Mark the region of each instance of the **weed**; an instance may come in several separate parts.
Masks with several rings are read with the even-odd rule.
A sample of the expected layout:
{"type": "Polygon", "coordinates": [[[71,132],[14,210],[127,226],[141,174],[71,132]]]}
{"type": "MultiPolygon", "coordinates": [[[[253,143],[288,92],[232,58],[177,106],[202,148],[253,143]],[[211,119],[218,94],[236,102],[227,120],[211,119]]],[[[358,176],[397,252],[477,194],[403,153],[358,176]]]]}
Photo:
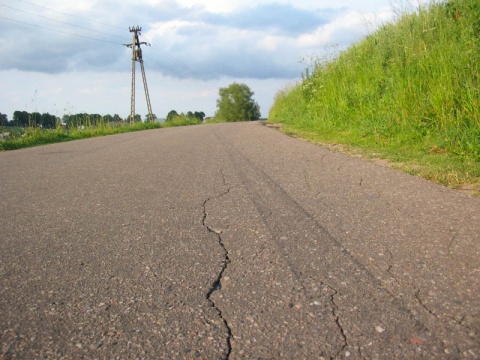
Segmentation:
{"type": "Polygon", "coordinates": [[[100,121],[95,126],[91,125],[78,125],[66,129],[60,126],[55,129],[45,129],[32,127],[21,130],[17,129],[15,133],[11,138],[0,141],[0,150],[11,150],[48,144],[67,141],[117,134],[135,131],[139,131],[164,127],[182,126],[198,124],[198,121],[184,121],[180,119],[175,120],[167,123],[161,124],[157,122],[138,122],[126,125],[120,124],[111,124],[107,122],[100,121]]]}
{"type": "Polygon", "coordinates": [[[314,61],[310,69],[303,74],[301,83],[281,90],[277,94],[269,115],[269,121],[285,123],[290,132],[315,134],[316,141],[348,144],[362,150],[365,154],[373,150],[381,156],[392,161],[418,165],[407,168],[408,172],[454,186],[462,182],[480,182],[480,36],[480,3],[476,0],[451,0],[446,2],[435,2],[398,14],[395,22],[386,24],[363,40],[334,57],[314,61]]]}

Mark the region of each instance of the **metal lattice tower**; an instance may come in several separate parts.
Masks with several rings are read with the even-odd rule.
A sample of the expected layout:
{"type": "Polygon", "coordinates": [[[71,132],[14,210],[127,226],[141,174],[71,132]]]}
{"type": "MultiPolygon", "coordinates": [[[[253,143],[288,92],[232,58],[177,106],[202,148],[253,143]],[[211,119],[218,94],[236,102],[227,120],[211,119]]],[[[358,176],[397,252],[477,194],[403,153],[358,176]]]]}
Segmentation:
{"type": "Polygon", "coordinates": [[[147,84],[142,55],[141,45],[151,46],[146,42],[139,42],[139,36],[142,30],[139,26],[135,27],[130,27],[129,30],[133,35],[132,44],[125,44],[125,46],[132,48],[132,74],[131,97],[131,112],[130,123],[134,123],[135,111],[135,76],[136,64],[137,60],[140,63],[143,80],[144,88],[148,111],[149,121],[154,122],[151,106],[147,84]]]}

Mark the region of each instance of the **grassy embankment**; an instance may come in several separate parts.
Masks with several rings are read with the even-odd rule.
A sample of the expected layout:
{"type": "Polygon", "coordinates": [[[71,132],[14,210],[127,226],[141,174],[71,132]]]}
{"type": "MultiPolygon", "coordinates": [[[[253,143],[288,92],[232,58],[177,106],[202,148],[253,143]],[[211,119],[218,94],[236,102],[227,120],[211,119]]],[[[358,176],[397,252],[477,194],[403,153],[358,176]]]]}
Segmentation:
{"type": "Polygon", "coordinates": [[[303,75],[303,81],[278,92],[269,116],[269,121],[283,123],[285,132],[327,145],[339,144],[344,150],[372,158],[387,159],[394,167],[452,187],[480,188],[480,2],[476,0],[451,0],[440,4],[431,4],[412,12],[399,15],[395,22],[386,25],[340,54],[333,60],[317,60],[303,75]]]}
{"type": "Polygon", "coordinates": [[[6,132],[11,132],[11,137],[6,140],[0,141],[0,151],[5,150],[14,150],[22,148],[44,145],[54,143],[83,139],[93,137],[103,136],[144,130],[178,126],[195,125],[201,123],[196,120],[189,120],[184,116],[180,116],[172,120],[164,123],[152,122],[154,123],[147,122],[143,123],[139,122],[133,124],[121,125],[113,125],[109,123],[101,123],[94,126],[86,125],[69,129],[65,129],[61,127],[49,130],[38,128],[11,128],[7,127],[1,128],[6,132]]]}

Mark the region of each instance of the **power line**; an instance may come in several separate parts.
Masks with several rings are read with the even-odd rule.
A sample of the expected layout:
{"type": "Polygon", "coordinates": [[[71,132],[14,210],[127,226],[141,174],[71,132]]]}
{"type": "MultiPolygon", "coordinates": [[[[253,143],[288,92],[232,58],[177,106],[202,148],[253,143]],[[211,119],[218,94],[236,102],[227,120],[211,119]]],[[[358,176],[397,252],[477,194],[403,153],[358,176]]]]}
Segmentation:
{"type": "Polygon", "coordinates": [[[72,17],[83,20],[102,25],[107,26],[113,28],[124,30],[124,28],[100,22],[75,15],[63,12],[46,7],[30,3],[25,1],[19,0],[14,0],[21,3],[22,3],[39,8],[40,8],[54,12],[72,17]]]}
{"type": "Polygon", "coordinates": [[[6,17],[0,15],[0,19],[1,18],[14,22],[30,26],[44,29],[55,32],[66,34],[72,36],[88,39],[97,41],[102,42],[109,43],[117,45],[124,45],[122,44],[106,40],[80,35],[71,33],[56,29],[49,28],[44,26],[33,24],[17,20],[16,20],[6,17]]]}
{"type": "MultiPolygon", "coordinates": [[[[160,66],[170,71],[171,73],[176,74],[182,77],[187,77],[191,76],[194,78],[198,78],[206,82],[208,79],[205,75],[195,70],[177,58],[158,47],[152,45],[152,49],[157,52],[170,59],[174,64],[174,68],[168,66],[157,62],[160,66]]],[[[93,29],[63,21],[44,16],[9,6],[0,3],[1,6],[17,11],[42,18],[48,20],[96,33],[113,37],[118,38],[123,40],[125,38],[120,36],[99,31],[93,29]]],[[[95,39],[90,37],[78,35],[58,30],[60,32],[71,35],[100,41],[109,42],[105,40],[95,39]]],[[[42,28],[48,29],[54,31],[54,30],[43,26],[30,24],[28,23],[16,20],[10,19],[12,21],[42,28]]],[[[37,6],[20,0],[15,0],[17,1],[35,6],[37,6]]],[[[81,18],[87,20],[89,19],[81,18]]],[[[38,7],[45,8],[40,6],[38,7]]]]}
{"type": "MultiPolygon", "coordinates": [[[[204,80],[204,82],[201,82],[190,77],[183,77],[185,80],[198,85],[209,91],[214,91],[215,93],[218,89],[212,87],[206,83],[209,80],[204,80]]],[[[179,71],[159,62],[154,58],[147,56],[143,56],[147,59],[151,61],[151,63],[157,64],[159,66],[164,69],[168,70],[170,73],[179,75],[183,75],[179,73],[179,71]]]]}
{"type": "Polygon", "coordinates": [[[78,28],[97,33],[104,35],[106,35],[123,39],[124,38],[116,35],[103,32],[99,31],[89,28],[70,23],[63,21],[47,17],[37,14],[16,8],[2,4],[0,4],[0,6],[1,6],[17,11],[31,15],[48,20],[56,22],[78,28]]]}
{"type": "MultiPolygon", "coordinates": [[[[194,82],[208,90],[211,90],[209,86],[196,80],[199,79],[205,82],[209,81],[208,77],[192,68],[171,54],[156,46],[152,46],[152,49],[163,56],[167,58],[173,63],[173,67],[167,65],[149,57],[154,62],[171,73],[186,79],[189,81],[194,82]]],[[[30,26],[44,29],[68,35],[116,45],[124,45],[112,41],[90,37],[60,30],[54,29],[44,26],[30,23],[23,21],[17,20],[0,15],[1,18],[14,22],[30,26]]],[[[42,18],[48,20],[85,30],[121,39],[125,38],[120,36],[103,32],[82,26],[44,16],[2,4],[0,6],[2,6],[17,11],[42,18]]],[[[123,28],[99,22],[67,13],[62,12],[42,6],[37,5],[21,0],[15,0],[15,1],[51,11],[83,20],[123,30],[123,28]]]]}
{"type": "MultiPolygon", "coordinates": [[[[95,38],[55,29],[40,25],[17,20],[11,18],[5,17],[0,15],[0,18],[4,19],[21,24],[39,28],[68,35],[83,38],[92,40],[102,42],[118,45],[123,45],[123,44],[107,40],[95,38]]],[[[178,67],[174,68],[161,63],[154,58],[148,57],[151,60],[156,64],[172,73],[182,77],[185,75],[185,72],[182,73],[178,67]]],[[[166,52],[155,47],[156,51],[164,54],[168,57],[175,63],[182,64],[184,69],[189,69],[187,65],[182,63],[182,62],[166,52]]],[[[191,73],[191,70],[188,72],[191,73]]],[[[203,79],[201,80],[208,81],[203,79]]],[[[189,80],[193,81],[192,79],[189,80]]]]}
{"type": "MultiPolygon", "coordinates": [[[[162,67],[168,69],[169,71],[182,77],[192,76],[193,78],[197,78],[206,82],[208,81],[208,76],[195,70],[174,56],[163,50],[155,46],[152,46],[153,49],[171,60],[174,64],[175,68],[169,67],[165,65],[161,64],[162,67]]],[[[82,26],[44,16],[34,13],[9,6],[0,3],[1,6],[17,11],[25,13],[45,19],[81,29],[124,40],[125,37],[103,32],[82,26]]],[[[123,30],[123,28],[118,27],[70,14],[52,9],[47,7],[36,5],[26,1],[20,0],[15,0],[15,1],[51,11],[87,21],[123,30]]],[[[109,42],[105,40],[95,39],[90,37],[77,35],[61,31],[60,32],[74,36],[88,38],[100,41],[109,42]]],[[[10,19],[12,21],[26,24],[31,26],[35,26],[52,30],[48,28],[10,19]]]]}
{"type": "Polygon", "coordinates": [[[198,78],[204,81],[208,81],[208,78],[203,74],[193,69],[188,65],[169,53],[154,45],[152,45],[152,49],[157,52],[162,54],[169,58],[172,62],[178,63],[181,68],[188,74],[198,78]]]}

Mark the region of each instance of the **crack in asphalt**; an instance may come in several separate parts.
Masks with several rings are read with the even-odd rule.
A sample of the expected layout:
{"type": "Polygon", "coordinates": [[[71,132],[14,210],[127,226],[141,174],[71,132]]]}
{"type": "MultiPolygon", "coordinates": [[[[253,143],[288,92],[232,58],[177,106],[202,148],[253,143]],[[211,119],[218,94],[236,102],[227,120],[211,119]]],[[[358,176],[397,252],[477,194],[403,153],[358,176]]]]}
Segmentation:
{"type": "MultiPolygon", "coordinates": [[[[424,331],[428,330],[425,325],[418,320],[400,297],[388,289],[383,288],[380,281],[356,258],[346,249],[339,239],[335,237],[309,212],[281,186],[261,167],[255,164],[247,157],[241,157],[234,149],[232,145],[225,142],[217,133],[218,140],[222,143],[236,170],[240,181],[250,193],[250,198],[267,230],[271,234],[280,255],[284,260],[303,294],[308,297],[309,293],[304,284],[302,269],[296,264],[292,262],[288,244],[288,237],[283,232],[284,228],[283,223],[276,219],[270,220],[275,213],[269,206],[269,201],[274,197],[283,200],[282,207],[289,205],[293,212],[297,212],[312,224],[315,231],[320,231],[327,241],[331,241],[334,248],[346,256],[357,267],[364,270],[370,281],[391,296],[392,305],[404,313],[414,322],[416,327],[421,327],[424,331]],[[269,192],[262,191],[265,187],[269,188],[269,192]],[[265,218],[268,213],[270,218],[265,218]]],[[[340,348],[333,358],[350,356],[343,353],[349,348],[348,332],[342,325],[342,320],[340,308],[336,298],[339,294],[335,288],[329,286],[334,293],[329,295],[331,306],[330,310],[333,316],[333,322],[339,331],[340,348]]],[[[343,165],[337,166],[337,172],[342,172],[343,165]]],[[[392,252],[388,248],[389,256],[393,258],[392,252]]],[[[417,300],[421,303],[418,293],[417,300]]],[[[394,268],[390,266],[389,273],[394,268]]],[[[364,357],[361,351],[360,356],[364,357]]],[[[362,178],[362,186],[364,181],[362,178]]]]}
{"type": "Polygon", "coordinates": [[[216,291],[221,290],[221,281],[224,273],[227,268],[230,261],[229,254],[225,246],[219,233],[207,226],[208,231],[216,235],[218,239],[220,245],[224,251],[225,258],[224,259],[222,268],[217,277],[214,281],[206,296],[207,299],[212,305],[216,310],[219,316],[223,322],[228,334],[226,341],[227,343],[227,352],[225,355],[224,359],[229,359],[232,349],[231,341],[233,337],[232,331],[228,323],[224,317],[221,310],[211,298],[212,294],[216,291]]]}
{"type": "MultiPolygon", "coordinates": [[[[414,296],[419,305],[430,315],[437,319],[437,320],[443,318],[440,316],[434,311],[427,306],[422,299],[420,295],[421,289],[413,287],[414,292],[414,296]]],[[[389,255],[389,265],[386,271],[393,279],[398,285],[401,285],[400,282],[392,271],[394,266],[392,265],[394,258],[393,254],[387,245],[386,249],[389,255]]],[[[447,247],[447,256],[457,261],[461,261],[454,256],[452,252],[452,248],[456,241],[459,236],[459,234],[450,229],[452,233],[452,237],[447,247]]],[[[443,316],[447,319],[449,319],[468,330],[473,330],[469,326],[464,323],[466,315],[462,316],[460,320],[453,316],[443,316]]],[[[403,213],[399,208],[397,211],[403,213]]]]}
{"type": "Polygon", "coordinates": [[[448,254],[448,256],[455,260],[457,260],[455,256],[454,257],[452,249],[454,245],[454,244],[458,237],[458,233],[454,233],[452,239],[451,239],[447,248],[448,254]]]}
{"type": "Polygon", "coordinates": [[[395,282],[397,285],[401,285],[397,278],[396,277],[393,273],[392,271],[393,265],[389,264],[389,266],[387,270],[386,271],[391,277],[395,282]]]}
{"type": "MultiPolygon", "coordinates": [[[[446,315],[440,316],[427,306],[421,298],[420,295],[421,289],[414,289],[416,290],[415,295],[415,297],[419,304],[431,315],[435,318],[438,319],[443,317],[451,320],[457,324],[471,331],[472,329],[471,327],[464,323],[466,317],[467,316],[463,315],[460,320],[454,316],[446,315]]],[[[456,233],[451,242],[453,243],[457,237],[459,235],[457,234],[456,233]]],[[[454,257],[449,254],[453,259],[454,257]]]]}
{"type": "Polygon", "coordinates": [[[304,180],[307,186],[309,191],[313,190],[312,189],[309,182],[307,177],[307,173],[304,173],[304,180]]]}
{"type": "Polygon", "coordinates": [[[415,293],[415,297],[420,305],[425,309],[428,313],[436,318],[437,318],[437,314],[434,312],[429,308],[425,305],[420,296],[421,289],[417,289],[415,293]]]}
{"type": "Polygon", "coordinates": [[[221,168],[220,173],[222,177],[223,185],[228,188],[227,192],[226,193],[219,196],[218,197],[224,196],[224,195],[228,194],[231,189],[229,188],[228,187],[226,179],[226,175],[224,173],[222,169],[221,168]]]}
{"type": "Polygon", "coordinates": [[[386,271],[391,277],[395,282],[396,284],[400,286],[401,285],[395,274],[392,272],[393,266],[394,268],[393,262],[394,264],[394,257],[392,252],[388,246],[385,246],[386,253],[388,254],[388,267],[386,271]]]}
{"type": "MultiPolygon", "coordinates": [[[[440,317],[424,303],[420,296],[421,289],[417,289],[415,295],[415,297],[420,305],[431,315],[437,319],[442,317],[440,315],[440,317]]],[[[465,319],[465,315],[459,320],[454,317],[448,315],[443,317],[451,320],[457,324],[469,330],[471,330],[471,328],[465,324],[463,323],[465,319]]]]}
{"type": "Polygon", "coordinates": [[[330,300],[332,304],[332,313],[335,319],[335,323],[337,326],[343,339],[343,343],[342,347],[335,356],[331,357],[334,358],[339,357],[341,353],[344,352],[348,345],[348,340],[345,332],[343,327],[340,322],[339,308],[335,301],[335,296],[338,295],[338,291],[334,288],[331,286],[327,284],[324,285],[326,286],[334,292],[330,296],[330,300]]]}
{"type": "MultiPolygon", "coordinates": [[[[214,199],[220,198],[228,194],[233,187],[229,187],[225,192],[217,196],[211,197],[205,200],[203,204],[203,213],[202,224],[208,231],[216,236],[219,244],[224,253],[223,265],[218,275],[213,282],[206,295],[206,298],[217,312],[225,327],[228,335],[226,340],[227,346],[227,351],[223,359],[229,359],[232,349],[231,341],[233,338],[233,333],[227,321],[224,317],[222,312],[215,302],[211,299],[213,292],[221,290],[221,281],[229,263],[231,262],[228,251],[221,237],[222,230],[215,229],[206,224],[208,215],[206,208],[208,202],[214,199]]],[[[225,176],[221,170],[224,185],[226,186],[225,176]]]]}

